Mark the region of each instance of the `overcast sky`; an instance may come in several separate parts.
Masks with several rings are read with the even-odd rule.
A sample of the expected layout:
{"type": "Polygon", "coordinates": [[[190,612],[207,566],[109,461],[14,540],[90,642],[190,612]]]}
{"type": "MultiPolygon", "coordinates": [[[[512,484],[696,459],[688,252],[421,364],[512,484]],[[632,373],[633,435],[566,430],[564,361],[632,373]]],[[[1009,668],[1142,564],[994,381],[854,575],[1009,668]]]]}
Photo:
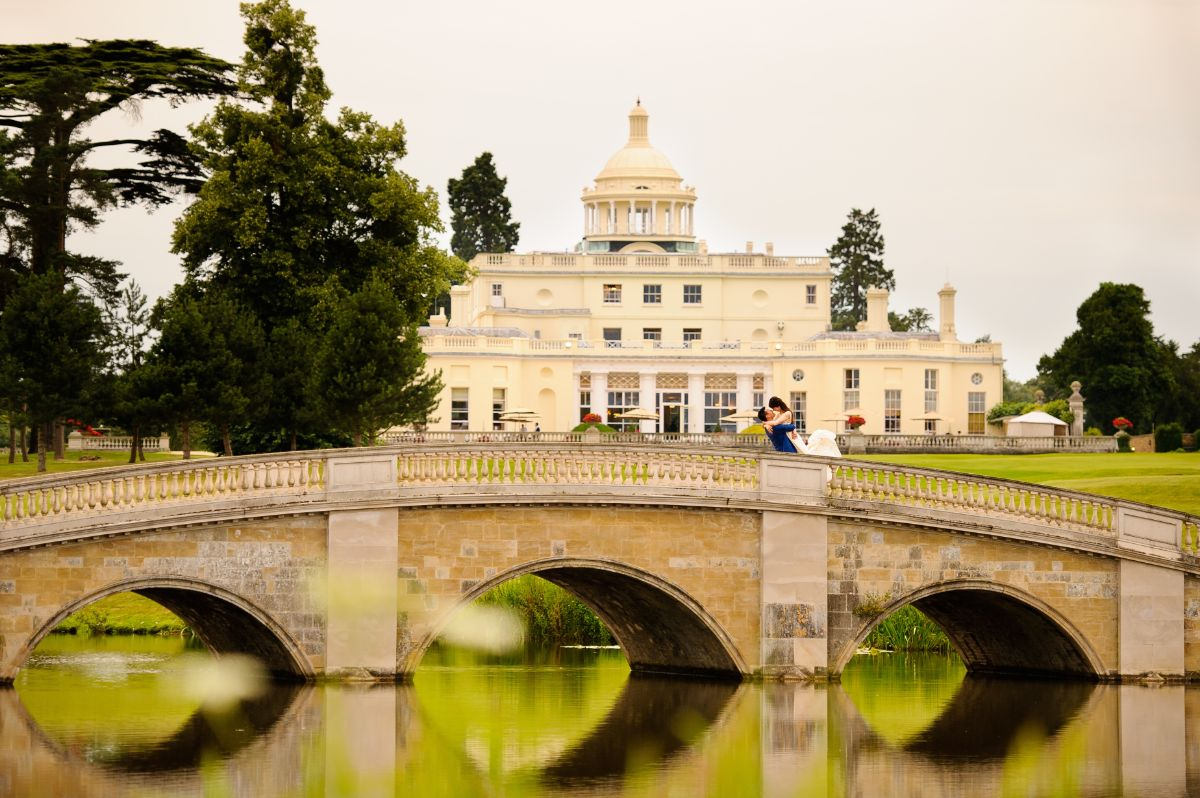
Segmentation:
{"type": "MultiPolygon", "coordinates": [[[[696,232],[715,253],[773,240],[777,255],[824,255],[852,207],[878,209],[886,242],[886,264],[897,276],[892,310],[923,306],[937,314],[937,291],[947,279],[958,288],[957,328],[966,341],[986,334],[1003,343],[1009,375],[1022,380],[1074,329],[1076,308],[1102,281],[1133,282],[1146,289],[1157,333],[1189,348],[1200,336],[1200,4],[1194,0],[1010,0],[986,3],[939,0],[727,3],[704,0],[569,2],[294,0],[318,31],[318,55],[337,106],[349,106],[407,126],[409,153],[399,166],[444,196],[446,183],[485,149],[493,152],[521,228],[520,250],[568,250],[583,234],[579,194],[627,138],[627,113],[639,95],[650,114],[650,138],[698,193],[696,232]]],[[[80,38],[149,38],[171,46],[197,46],[231,61],[242,57],[239,5],[229,0],[0,0],[0,40],[10,43],[64,41],[80,38]]],[[[98,232],[73,237],[71,247],[121,260],[152,297],[166,293],[182,274],[168,243],[178,204],[151,214],[139,209],[111,212],[98,232]]],[[[96,132],[139,132],[196,121],[207,109],[198,104],[176,111],[153,107],[105,121],[96,132]]]]}

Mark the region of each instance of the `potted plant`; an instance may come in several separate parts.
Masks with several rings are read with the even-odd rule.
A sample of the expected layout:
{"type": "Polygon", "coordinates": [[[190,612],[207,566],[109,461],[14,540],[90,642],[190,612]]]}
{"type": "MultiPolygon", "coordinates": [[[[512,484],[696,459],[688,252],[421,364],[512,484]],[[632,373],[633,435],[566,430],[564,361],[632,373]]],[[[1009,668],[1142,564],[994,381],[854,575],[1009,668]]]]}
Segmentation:
{"type": "Polygon", "coordinates": [[[1118,451],[1125,452],[1131,451],[1131,444],[1129,431],[1133,426],[1132,422],[1122,416],[1113,419],[1112,423],[1116,430],[1115,436],[1117,443],[1118,451]]]}
{"type": "Polygon", "coordinates": [[[846,424],[849,430],[852,431],[857,432],[861,426],[865,425],[865,418],[860,415],[850,415],[847,419],[846,424]]]}

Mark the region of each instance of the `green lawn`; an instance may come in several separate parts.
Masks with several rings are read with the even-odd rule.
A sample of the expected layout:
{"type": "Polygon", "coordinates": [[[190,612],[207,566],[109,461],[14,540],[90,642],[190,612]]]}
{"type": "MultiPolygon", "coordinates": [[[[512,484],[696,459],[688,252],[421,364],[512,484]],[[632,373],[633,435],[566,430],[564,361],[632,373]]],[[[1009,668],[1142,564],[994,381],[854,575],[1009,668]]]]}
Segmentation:
{"type": "Polygon", "coordinates": [[[933,454],[923,455],[868,455],[857,458],[868,460],[927,468],[951,470],[971,474],[1017,480],[1161,506],[1200,516],[1200,453],[1166,453],[1134,452],[1121,453],[1010,455],[933,454]]]}
{"type": "MultiPolygon", "coordinates": [[[[65,460],[55,462],[51,454],[47,455],[47,474],[68,472],[100,467],[127,465],[129,454],[127,450],[118,451],[68,451],[65,460]],[[101,458],[84,460],[83,458],[101,458]]],[[[33,476],[38,476],[36,453],[30,453],[29,463],[21,463],[19,451],[13,464],[8,464],[6,449],[0,457],[0,480],[33,476]]],[[[180,454],[149,452],[145,454],[147,463],[161,462],[182,459],[180,454]]]]}
{"type": "Polygon", "coordinates": [[[124,592],[103,598],[70,615],[55,628],[60,632],[91,634],[180,634],[186,626],[177,616],[151,600],[130,592],[124,592]]]}

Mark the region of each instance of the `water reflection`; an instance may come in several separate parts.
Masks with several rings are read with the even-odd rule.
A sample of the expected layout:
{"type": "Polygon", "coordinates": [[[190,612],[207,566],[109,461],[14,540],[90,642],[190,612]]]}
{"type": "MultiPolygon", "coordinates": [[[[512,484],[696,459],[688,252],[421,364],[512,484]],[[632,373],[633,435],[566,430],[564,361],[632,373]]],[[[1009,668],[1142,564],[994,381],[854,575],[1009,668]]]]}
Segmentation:
{"type": "Polygon", "coordinates": [[[650,763],[662,764],[678,753],[685,750],[716,721],[721,712],[741,687],[737,683],[634,676],[627,682],[615,704],[601,723],[582,741],[546,766],[542,774],[543,783],[558,790],[569,789],[598,781],[619,781],[633,763],[644,768],[650,763]]]}
{"type": "Polygon", "coordinates": [[[155,684],[178,676],[171,653],[134,645],[127,653],[61,650],[23,671],[16,690],[0,690],[0,795],[435,795],[598,796],[669,794],[696,796],[894,795],[964,796],[992,794],[1181,797],[1200,782],[1200,689],[969,678],[952,659],[890,657],[852,664],[842,685],[746,684],[630,677],[619,655],[602,652],[561,652],[548,658],[482,667],[453,653],[430,661],[413,685],[362,687],[280,687],[224,716],[205,714],[180,690],[165,693],[155,684]]]}

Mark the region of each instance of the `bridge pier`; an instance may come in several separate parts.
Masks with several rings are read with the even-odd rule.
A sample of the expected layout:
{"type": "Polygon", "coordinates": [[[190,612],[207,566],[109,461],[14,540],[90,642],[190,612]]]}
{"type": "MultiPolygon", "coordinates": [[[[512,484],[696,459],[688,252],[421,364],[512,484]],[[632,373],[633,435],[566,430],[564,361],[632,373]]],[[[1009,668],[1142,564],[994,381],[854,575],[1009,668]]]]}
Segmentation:
{"type": "Polygon", "coordinates": [[[1119,659],[1120,675],[1123,680],[1143,678],[1150,675],[1171,679],[1182,679],[1185,674],[1184,640],[1185,578],[1182,571],[1127,560],[1119,562],[1119,659]]]}
{"type": "Polygon", "coordinates": [[[326,677],[347,680],[397,678],[397,620],[398,586],[396,567],[398,552],[398,517],[395,509],[338,511],[329,513],[328,529],[326,677]]]}

